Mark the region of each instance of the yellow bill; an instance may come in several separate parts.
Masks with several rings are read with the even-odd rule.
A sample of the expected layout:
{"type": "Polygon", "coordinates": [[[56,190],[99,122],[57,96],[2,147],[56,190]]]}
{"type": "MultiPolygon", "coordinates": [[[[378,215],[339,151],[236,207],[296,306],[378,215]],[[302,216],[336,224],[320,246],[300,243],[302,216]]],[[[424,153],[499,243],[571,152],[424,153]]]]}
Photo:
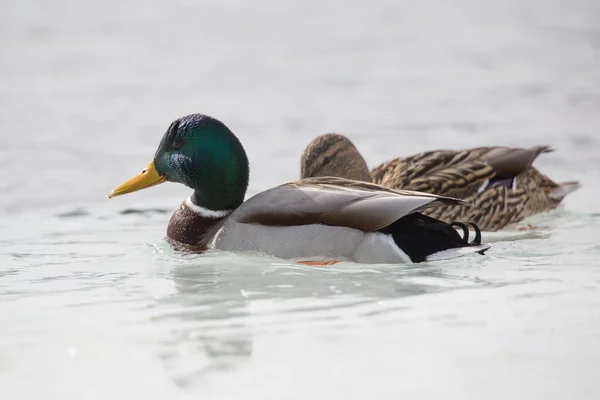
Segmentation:
{"type": "Polygon", "coordinates": [[[110,198],[130,193],[160,184],[166,181],[166,177],[160,175],[157,171],[152,160],[143,171],[138,175],[115,188],[108,196],[110,198]]]}

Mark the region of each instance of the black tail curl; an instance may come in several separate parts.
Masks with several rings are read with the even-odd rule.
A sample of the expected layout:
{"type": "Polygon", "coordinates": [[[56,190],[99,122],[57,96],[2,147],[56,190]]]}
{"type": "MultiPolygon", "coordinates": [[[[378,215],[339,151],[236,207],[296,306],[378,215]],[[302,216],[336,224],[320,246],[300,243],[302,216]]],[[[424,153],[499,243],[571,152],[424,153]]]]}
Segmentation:
{"type": "Polygon", "coordinates": [[[455,227],[460,227],[463,232],[463,240],[465,244],[470,245],[480,245],[482,237],[481,232],[479,228],[476,224],[472,222],[468,222],[469,225],[472,226],[475,231],[475,237],[472,242],[468,242],[469,234],[469,229],[465,223],[459,222],[454,222],[450,223],[451,226],[455,227]]]}
{"type": "MultiPolygon", "coordinates": [[[[482,236],[479,227],[473,223],[467,223],[475,230],[475,238],[469,243],[469,227],[465,224],[461,222],[455,222],[448,224],[439,220],[429,217],[417,212],[405,216],[379,231],[392,236],[394,241],[411,259],[414,263],[426,261],[428,256],[441,251],[449,249],[481,245],[482,236]],[[463,236],[461,236],[454,227],[462,228],[463,236]]],[[[488,248],[476,252],[482,255],[488,248]]]]}
{"type": "MultiPolygon", "coordinates": [[[[469,234],[469,230],[466,224],[456,221],[449,224],[453,227],[458,227],[462,229],[463,235],[462,239],[466,245],[472,246],[475,245],[480,245],[482,237],[480,228],[476,224],[472,222],[468,222],[469,225],[472,226],[475,232],[475,238],[470,242],[468,242],[469,234]]],[[[482,250],[477,252],[479,254],[484,255],[486,250],[482,250]]]]}

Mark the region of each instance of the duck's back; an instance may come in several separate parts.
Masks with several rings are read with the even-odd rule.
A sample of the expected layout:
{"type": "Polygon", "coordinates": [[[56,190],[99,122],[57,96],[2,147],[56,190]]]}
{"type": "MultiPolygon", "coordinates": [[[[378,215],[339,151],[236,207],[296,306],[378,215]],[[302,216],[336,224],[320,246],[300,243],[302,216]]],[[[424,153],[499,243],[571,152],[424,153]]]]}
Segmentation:
{"type": "Polygon", "coordinates": [[[460,198],[473,204],[470,208],[451,206],[445,206],[424,211],[423,213],[447,222],[464,219],[475,222],[482,230],[495,231],[520,221],[534,214],[556,208],[567,193],[579,187],[578,182],[566,182],[560,185],[554,182],[531,165],[539,154],[552,151],[548,146],[539,146],[528,149],[501,147],[481,147],[459,151],[447,150],[431,151],[389,161],[370,171],[373,182],[392,188],[419,191],[460,198]]]}
{"type": "Polygon", "coordinates": [[[394,263],[426,260],[435,253],[456,249],[455,257],[465,252],[482,252],[490,247],[479,242],[471,243],[459,236],[452,226],[420,215],[418,211],[447,204],[465,204],[459,200],[421,193],[397,191],[370,183],[328,177],[307,179],[282,185],[258,194],[249,199],[231,214],[213,241],[214,248],[220,250],[264,253],[287,259],[312,257],[350,260],[369,263],[394,263]],[[408,240],[417,236],[421,237],[420,241],[408,240]]]}

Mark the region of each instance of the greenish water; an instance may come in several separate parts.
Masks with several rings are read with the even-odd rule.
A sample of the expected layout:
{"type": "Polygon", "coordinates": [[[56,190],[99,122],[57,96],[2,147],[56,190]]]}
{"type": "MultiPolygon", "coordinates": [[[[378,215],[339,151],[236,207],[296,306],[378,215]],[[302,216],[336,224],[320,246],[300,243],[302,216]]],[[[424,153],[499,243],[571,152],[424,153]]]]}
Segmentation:
{"type": "Polygon", "coordinates": [[[600,205],[600,135],[600,53],[599,6],[592,1],[424,2],[393,1],[308,3],[299,1],[247,3],[235,0],[196,3],[129,0],[117,2],[5,1],[1,3],[0,118],[0,399],[240,398],[277,399],[336,398],[595,399],[600,358],[600,205]],[[108,201],[109,190],[139,171],[149,160],[172,119],[191,112],[203,112],[223,120],[241,139],[251,160],[250,195],[299,176],[299,155],[314,135],[335,130],[350,136],[371,167],[388,158],[434,148],[455,148],[494,144],[525,146],[550,143],[558,151],[542,156],[535,165],[557,181],[577,179],[584,185],[557,211],[531,219],[534,230],[483,234],[494,247],[485,255],[414,265],[380,265],[340,264],[325,268],[301,266],[270,258],[222,253],[194,256],[175,254],[162,239],[171,213],[189,193],[186,188],[171,183],[108,201]]]}

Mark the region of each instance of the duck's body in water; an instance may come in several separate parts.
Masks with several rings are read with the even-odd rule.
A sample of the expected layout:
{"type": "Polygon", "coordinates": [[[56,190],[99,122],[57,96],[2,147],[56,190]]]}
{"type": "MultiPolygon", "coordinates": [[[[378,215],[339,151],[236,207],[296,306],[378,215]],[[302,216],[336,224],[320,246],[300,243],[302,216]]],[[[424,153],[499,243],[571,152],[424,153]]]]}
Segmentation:
{"type": "Polygon", "coordinates": [[[338,178],[312,178],[284,184],[260,193],[244,202],[249,173],[247,156],[237,137],[220,121],[202,114],[193,114],[174,121],[166,132],[152,161],[141,174],[116,188],[109,197],[125,194],[169,181],[182,183],[195,191],[175,212],[167,227],[167,235],[171,243],[191,251],[204,251],[208,249],[261,253],[287,259],[310,260],[326,263],[345,260],[368,263],[422,262],[431,259],[450,258],[470,253],[484,253],[490,246],[482,244],[477,227],[475,240],[468,242],[468,231],[461,237],[451,225],[423,215],[419,211],[446,205],[469,206],[461,200],[422,193],[399,191],[368,183],[338,178]]]}
{"type": "Polygon", "coordinates": [[[449,150],[430,151],[388,161],[369,171],[365,160],[348,138],[338,134],[325,134],[314,139],[304,150],[301,160],[301,177],[333,176],[375,183],[389,188],[419,191],[462,199],[472,204],[470,208],[450,205],[424,210],[424,214],[449,223],[458,220],[474,221],[482,230],[496,231],[519,222],[530,216],[556,208],[566,195],[580,187],[577,181],[555,183],[531,165],[540,154],[552,151],[548,146],[537,146],[530,149],[502,147],[478,147],[459,151],[449,150]]]}

